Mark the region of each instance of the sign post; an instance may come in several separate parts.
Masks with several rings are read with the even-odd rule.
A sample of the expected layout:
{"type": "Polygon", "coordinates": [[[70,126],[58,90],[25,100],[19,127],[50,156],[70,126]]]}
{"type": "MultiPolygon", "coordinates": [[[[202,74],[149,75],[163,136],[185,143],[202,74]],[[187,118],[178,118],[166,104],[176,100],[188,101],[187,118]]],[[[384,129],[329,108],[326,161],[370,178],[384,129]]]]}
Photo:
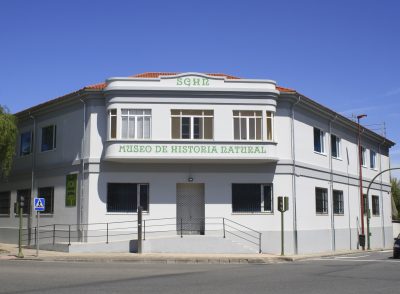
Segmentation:
{"type": "Polygon", "coordinates": [[[18,253],[17,257],[20,258],[24,258],[24,256],[22,250],[22,231],[23,221],[22,217],[24,204],[24,196],[20,196],[19,201],[16,202],[16,205],[15,205],[18,212],[19,220],[19,229],[18,248],[18,253]]]}
{"type": "Polygon", "coordinates": [[[34,209],[36,212],[37,216],[36,221],[37,219],[36,241],[36,255],[38,258],[39,254],[39,239],[40,241],[39,235],[40,231],[39,226],[40,212],[45,211],[45,198],[34,198],[34,209]]]}
{"type": "Polygon", "coordinates": [[[286,212],[289,208],[289,198],[286,196],[279,196],[278,199],[278,211],[282,212],[281,213],[281,256],[284,256],[284,212],[286,212]]]}

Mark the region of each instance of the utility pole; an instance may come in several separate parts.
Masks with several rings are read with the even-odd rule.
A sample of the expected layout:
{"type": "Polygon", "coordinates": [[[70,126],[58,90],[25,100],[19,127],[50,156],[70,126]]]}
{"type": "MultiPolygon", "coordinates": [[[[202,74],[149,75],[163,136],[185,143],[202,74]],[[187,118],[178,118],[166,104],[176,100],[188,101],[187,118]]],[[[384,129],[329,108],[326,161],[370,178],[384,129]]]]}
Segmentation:
{"type": "Polygon", "coordinates": [[[364,221],[364,203],[363,190],[362,169],[362,155],[361,136],[361,132],[360,119],[365,117],[368,115],[364,114],[362,114],[357,116],[358,132],[358,147],[359,167],[359,182],[360,198],[361,228],[361,233],[359,236],[359,243],[363,250],[365,250],[365,242],[364,221]]]}
{"type": "Polygon", "coordinates": [[[17,257],[20,258],[24,258],[24,256],[22,252],[22,234],[23,218],[22,218],[24,202],[24,196],[20,196],[20,198],[18,202],[17,200],[16,207],[18,211],[19,219],[19,229],[18,248],[18,253],[17,257]]]}

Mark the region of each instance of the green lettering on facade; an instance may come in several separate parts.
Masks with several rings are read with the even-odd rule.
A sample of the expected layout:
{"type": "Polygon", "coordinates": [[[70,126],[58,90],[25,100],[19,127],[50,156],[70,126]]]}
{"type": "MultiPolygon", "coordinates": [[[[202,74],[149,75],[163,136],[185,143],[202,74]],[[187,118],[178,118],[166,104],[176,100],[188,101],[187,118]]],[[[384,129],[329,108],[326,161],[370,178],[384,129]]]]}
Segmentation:
{"type": "Polygon", "coordinates": [[[177,78],[176,81],[176,85],[179,86],[185,86],[189,87],[194,86],[210,86],[208,78],[192,77],[187,77],[185,78],[177,78]]]}

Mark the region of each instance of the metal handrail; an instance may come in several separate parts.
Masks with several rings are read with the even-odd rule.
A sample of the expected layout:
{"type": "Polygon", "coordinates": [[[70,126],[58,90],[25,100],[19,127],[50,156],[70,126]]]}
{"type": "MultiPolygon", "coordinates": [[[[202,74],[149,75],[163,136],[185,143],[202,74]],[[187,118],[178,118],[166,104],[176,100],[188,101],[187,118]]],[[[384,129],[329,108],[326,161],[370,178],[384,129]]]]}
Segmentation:
{"type": "MultiPolygon", "coordinates": [[[[111,238],[119,236],[137,235],[137,228],[135,225],[112,227],[116,224],[133,224],[138,223],[137,219],[132,221],[123,221],[99,223],[75,224],[55,224],[39,226],[40,233],[40,240],[49,239],[53,238],[53,245],[57,240],[68,240],[68,245],[71,245],[71,241],[77,240],[82,242],[82,235],[78,232],[82,231],[81,226],[85,227],[84,231],[88,232],[89,228],[94,226],[103,225],[104,227],[98,229],[100,234],[89,233],[83,238],[105,238],[105,242],[108,244],[111,238]],[[132,230],[128,232],[124,231],[116,232],[119,230],[132,230]],[[46,229],[42,231],[41,229],[51,227],[51,229],[46,229]],[[104,234],[100,233],[102,230],[104,234]]],[[[219,217],[208,217],[204,218],[195,218],[195,220],[204,221],[202,230],[205,230],[205,225],[222,226],[223,235],[224,239],[228,233],[248,242],[259,246],[259,252],[261,252],[261,233],[255,230],[230,219],[219,217]],[[213,220],[210,222],[205,222],[208,220],[213,220]]],[[[176,232],[183,238],[184,233],[193,230],[187,228],[187,224],[192,224],[192,222],[184,222],[183,219],[168,217],[169,218],[143,219],[143,240],[146,240],[146,234],[176,232]],[[174,226],[170,229],[165,227],[174,226]],[[164,223],[153,223],[159,221],[164,223]],[[164,231],[162,228],[167,228],[164,231]]],[[[24,237],[34,235],[36,241],[37,228],[35,226],[33,232],[25,232],[24,237]]],[[[212,229],[206,231],[219,231],[219,229],[212,229]]]]}
{"type": "Polygon", "coordinates": [[[255,230],[243,225],[236,222],[227,218],[223,218],[226,220],[236,224],[240,226],[250,230],[256,233],[260,233],[260,232],[255,230]]]}

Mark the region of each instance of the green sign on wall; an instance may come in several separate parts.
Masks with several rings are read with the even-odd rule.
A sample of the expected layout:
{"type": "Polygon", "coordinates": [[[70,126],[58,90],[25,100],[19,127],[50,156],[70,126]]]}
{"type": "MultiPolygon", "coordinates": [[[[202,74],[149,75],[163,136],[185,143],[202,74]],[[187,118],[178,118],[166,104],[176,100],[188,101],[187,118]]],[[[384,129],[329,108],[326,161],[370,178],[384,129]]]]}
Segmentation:
{"type": "Polygon", "coordinates": [[[70,174],[66,176],[66,202],[65,202],[67,207],[72,207],[76,206],[76,202],[77,184],[77,174],[70,174]]]}

